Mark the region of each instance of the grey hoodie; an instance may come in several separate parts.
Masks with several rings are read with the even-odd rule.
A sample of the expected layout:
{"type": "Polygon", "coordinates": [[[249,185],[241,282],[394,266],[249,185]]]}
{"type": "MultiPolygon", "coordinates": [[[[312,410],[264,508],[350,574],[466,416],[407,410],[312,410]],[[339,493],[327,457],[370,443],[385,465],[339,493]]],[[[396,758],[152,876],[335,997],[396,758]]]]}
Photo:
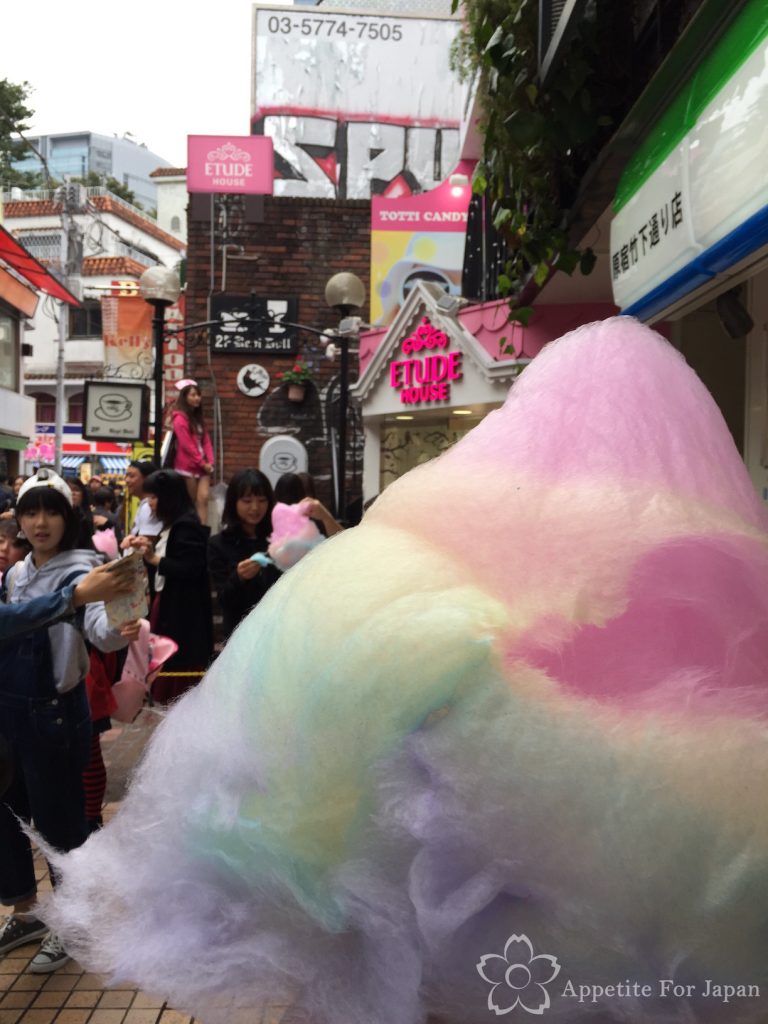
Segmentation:
{"type": "MultiPolygon", "coordinates": [[[[31,554],[8,570],[6,584],[9,604],[17,604],[62,588],[65,579],[70,578],[78,571],[81,577],[103,561],[97,552],[84,549],[76,549],[59,553],[38,569],[35,565],[31,554]]],[[[86,676],[89,666],[88,653],[80,631],[67,621],[47,627],[52,650],[54,676],[58,693],[63,693],[74,688],[86,676]]],[[[110,629],[103,601],[85,605],[83,635],[96,647],[103,651],[112,651],[125,647],[128,643],[118,630],[110,629]]]]}

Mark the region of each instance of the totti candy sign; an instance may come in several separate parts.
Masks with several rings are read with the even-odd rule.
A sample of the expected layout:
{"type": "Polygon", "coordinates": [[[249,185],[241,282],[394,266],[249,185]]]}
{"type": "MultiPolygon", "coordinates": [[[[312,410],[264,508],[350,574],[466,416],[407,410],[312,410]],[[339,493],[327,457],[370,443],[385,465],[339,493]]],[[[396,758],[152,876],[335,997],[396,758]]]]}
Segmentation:
{"type": "Polygon", "coordinates": [[[450,338],[434,326],[426,315],[415,332],[403,341],[402,352],[408,357],[426,350],[423,357],[395,360],[390,365],[390,386],[399,392],[401,404],[416,405],[429,401],[444,401],[449,399],[451,382],[462,378],[462,355],[461,351],[443,352],[450,345],[450,338]]]}

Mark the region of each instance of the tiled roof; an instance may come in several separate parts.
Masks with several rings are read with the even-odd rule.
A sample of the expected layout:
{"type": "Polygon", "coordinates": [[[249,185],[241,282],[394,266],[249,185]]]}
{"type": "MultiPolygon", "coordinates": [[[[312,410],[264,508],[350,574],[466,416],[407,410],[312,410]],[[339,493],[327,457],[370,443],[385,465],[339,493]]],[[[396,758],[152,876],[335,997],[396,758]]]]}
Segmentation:
{"type": "MultiPolygon", "coordinates": [[[[106,212],[110,212],[141,229],[151,236],[180,251],[186,248],[185,243],[157,226],[154,222],[140,215],[121,203],[113,201],[112,196],[94,196],[90,201],[97,209],[106,212]]],[[[7,205],[4,210],[7,216],[7,205]]]]}
{"type": "MultiPolygon", "coordinates": [[[[107,195],[91,197],[89,201],[99,211],[111,213],[178,251],[183,251],[186,247],[184,242],[159,227],[155,222],[133,210],[129,207],[107,195]]],[[[3,203],[3,215],[5,219],[52,215],[58,215],[61,211],[61,204],[52,200],[22,200],[3,203]]]]}
{"type": "Polygon", "coordinates": [[[187,172],[187,168],[160,167],[150,173],[149,177],[152,178],[176,176],[180,176],[185,177],[187,172]]]}
{"type": "Polygon", "coordinates": [[[24,200],[18,201],[14,200],[3,203],[3,214],[5,218],[41,216],[44,215],[60,214],[61,210],[61,204],[53,200],[24,200]]]}
{"type": "Polygon", "coordinates": [[[116,256],[112,257],[86,257],[82,262],[82,276],[98,276],[118,274],[125,274],[139,277],[148,268],[136,260],[126,256],[116,256]]]}

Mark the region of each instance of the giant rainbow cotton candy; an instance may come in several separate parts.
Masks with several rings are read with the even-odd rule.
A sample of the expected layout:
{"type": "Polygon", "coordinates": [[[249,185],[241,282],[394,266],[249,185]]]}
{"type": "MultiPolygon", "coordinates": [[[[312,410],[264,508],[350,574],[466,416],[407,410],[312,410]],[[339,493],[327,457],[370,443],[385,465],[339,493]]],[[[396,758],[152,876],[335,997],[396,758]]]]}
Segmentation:
{"type": "Polygon", "coordinates": [[[528,1020],[532,1012],[555,1022],[760,1022],[768,1019],[768,522],[719,412],[682,357],[652,331],[624,317],[582,328],[543,350],[514,386],[506,403],[449,452],[392,484],[356,528],[329,539],[287,573],[239,628],[201,686],[187,694],[161,724],[115,821],[80,849],[57,859],[64,881],[44,913],[87,969],[137,983],[205,1022],[257,1021],[270,1004],[291,1004],[318,1024],[415,1024],[431,1014],[451,1024],[528,1020]]]}

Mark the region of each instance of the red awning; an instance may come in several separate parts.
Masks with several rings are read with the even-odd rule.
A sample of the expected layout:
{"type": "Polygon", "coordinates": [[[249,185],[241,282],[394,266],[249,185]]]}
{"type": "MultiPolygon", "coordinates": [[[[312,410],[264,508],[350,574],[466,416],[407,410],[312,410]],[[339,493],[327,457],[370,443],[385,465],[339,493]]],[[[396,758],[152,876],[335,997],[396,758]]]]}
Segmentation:
{"type": "Polygon", "coordinates": [[[72,305],[80,306],[79,300],[73,295],[4,228],[0,225],[0,258],[33,285],[36,289],[72,305]]]}

